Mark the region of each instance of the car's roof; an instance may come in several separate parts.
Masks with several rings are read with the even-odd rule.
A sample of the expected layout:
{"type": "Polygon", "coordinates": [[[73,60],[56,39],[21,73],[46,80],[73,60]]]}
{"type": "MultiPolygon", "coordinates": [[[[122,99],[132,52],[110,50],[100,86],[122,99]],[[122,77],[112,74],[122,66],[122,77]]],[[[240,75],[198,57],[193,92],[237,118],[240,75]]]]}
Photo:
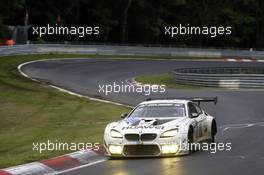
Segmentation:
{"type": "Polygon", "coordinates": [[[178,103],[185,104],[189,102],[189,100],[172,99],[160,99],[156,100],[153,100],[145,101],[139,104],[159,104],[163,103],[161,104],[167,103],[169,104],[174,103],[178,103]]]}

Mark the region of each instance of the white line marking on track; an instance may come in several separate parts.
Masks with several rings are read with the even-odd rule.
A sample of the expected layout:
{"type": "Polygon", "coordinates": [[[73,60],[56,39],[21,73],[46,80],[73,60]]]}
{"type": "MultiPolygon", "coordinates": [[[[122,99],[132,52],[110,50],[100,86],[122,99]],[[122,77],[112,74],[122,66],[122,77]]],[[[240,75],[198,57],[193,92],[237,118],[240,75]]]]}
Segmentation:
{"type": "MultiPolygon", "coordinates": [[[[109,100],[105,100],[88,96],[79,94],[75,92],[69,91],[71,90],[64,89],[60,87],[53,85],[49,85],[49,86],[58,90],[69,94],[72,95],[88,99],[93,101],[97,101],[111,104],[133,108],[133,107],[129,105],[125,105],[121,103],[115,102],[109,100]]],[[[22,71],[22,67],[26,65],[38,62],[40,62],[52,60],[58,60],[73,59],[71,58],[61,58],[57,59],[46,59],[31,61],[25,63],[19,64],[17,68],[20,74],[25,77],[37,82],[41,82],[38,80],[33,78],[26,74],[22,71]]],[[[82,59],[88,59],[86,58],[79,58],[82,59]]]]}
{"type": "Polygon", "coordinates": [[[238,60],[234,59],[227,59],[227,61],[232,62],[236,62],[238,60]]]}
{"type": "Polygon", "coordinates": [[[254,60],[248,59],[242,59],[242,62],[252,62],[254,60]]]}
{"type": "Polygon", "coordinates": [[[255,123],[251,123],[237,124],[231,124],[222,126],[219,128],[223,128],[223,131],[227,131],[229,129],[240,129],[247,128],[255,126],[264,126],[264,122],[257,122],[255,123]]]}

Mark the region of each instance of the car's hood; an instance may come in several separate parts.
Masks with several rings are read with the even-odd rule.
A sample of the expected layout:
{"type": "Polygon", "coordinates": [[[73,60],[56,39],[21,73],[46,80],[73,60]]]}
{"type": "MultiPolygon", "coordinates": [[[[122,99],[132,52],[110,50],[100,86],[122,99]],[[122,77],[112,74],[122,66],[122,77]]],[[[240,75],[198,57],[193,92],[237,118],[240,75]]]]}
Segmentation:
{"type": "Polygon", "coordinates": [[[119,122],[114,128],[124,134],[127,133],[156,133],[163,132],[167,130],[179,127],[180,125],[185,123],[188,119],[187,117],[178,117],[176,118],[131,118],[125,119],[119,122]]]}

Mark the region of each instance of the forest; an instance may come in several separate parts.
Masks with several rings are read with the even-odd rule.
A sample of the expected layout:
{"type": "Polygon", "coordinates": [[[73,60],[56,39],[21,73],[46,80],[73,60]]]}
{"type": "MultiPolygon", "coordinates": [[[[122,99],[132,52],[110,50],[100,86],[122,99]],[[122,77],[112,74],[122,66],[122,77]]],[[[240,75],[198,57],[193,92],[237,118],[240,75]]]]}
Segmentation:
{"type": "MultiPolygon", "coordinates": [[[[72,36],[46,36],[41,39],[46,42],[63,42],[67,41],[72,42],[103,43],[116,44],[130,44],[153,45],[175,46],[184,47],[213,47],[236,48],[263,48],[264,42],[264,1],[258,0],[163,0],[159,1],[155,0],[77,0],[0,0],[0,41],[10,37],[10,32],[7,26],[22,26],[26,24],[34,26],[54,25],[69,26],[100,26],[101,32],[98,36],[80,38],[72,36]],[[232,34],[212,37],[205,35],[183,35],[172,38],[164,35],[164,26],[177,26],[181,24],[193,26],[214,26],[221,27],[232,26],[232,34]]],[[[39,39],[29,30],[29,39],[35,41],[39,39]]]]}

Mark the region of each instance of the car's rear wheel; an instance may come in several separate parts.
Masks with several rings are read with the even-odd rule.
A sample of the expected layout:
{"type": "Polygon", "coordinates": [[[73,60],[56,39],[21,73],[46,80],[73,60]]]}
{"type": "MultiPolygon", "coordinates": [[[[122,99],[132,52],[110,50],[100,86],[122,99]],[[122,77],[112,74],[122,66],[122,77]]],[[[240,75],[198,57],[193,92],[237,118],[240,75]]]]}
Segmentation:
{"type": "Polygon", "coordinates": [[[215,141],[215,136],[217,132],[217,128],[216,121],[214,120],[212,121],[211,134],[211,143],[214,143],[215,141]]]}

